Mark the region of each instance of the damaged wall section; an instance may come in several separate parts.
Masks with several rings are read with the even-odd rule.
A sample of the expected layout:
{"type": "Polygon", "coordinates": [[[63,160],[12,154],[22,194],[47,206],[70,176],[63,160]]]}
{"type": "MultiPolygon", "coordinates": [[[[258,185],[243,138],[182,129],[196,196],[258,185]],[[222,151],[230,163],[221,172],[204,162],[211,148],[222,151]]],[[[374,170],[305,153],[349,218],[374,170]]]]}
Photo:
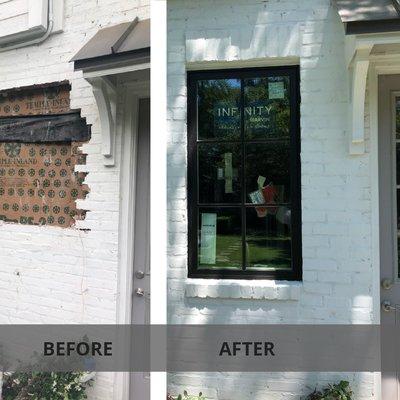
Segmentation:
{"type": "Polygon", "coordinates": [[[76,219],[83,219],[86,212],[77,209],[76,200],[85,198],[89,191],[88,186],[84,184],[86,173],[75,172],[75,166],[86,162],[86,156],[78,148],[90,139],[90,127],[80,115],[79,110],[70,110],[70,85],[66,82],[47,84],[13,89],[0,92],[0,220],[14,223],[68,227],[74,225],[76,219]]]}

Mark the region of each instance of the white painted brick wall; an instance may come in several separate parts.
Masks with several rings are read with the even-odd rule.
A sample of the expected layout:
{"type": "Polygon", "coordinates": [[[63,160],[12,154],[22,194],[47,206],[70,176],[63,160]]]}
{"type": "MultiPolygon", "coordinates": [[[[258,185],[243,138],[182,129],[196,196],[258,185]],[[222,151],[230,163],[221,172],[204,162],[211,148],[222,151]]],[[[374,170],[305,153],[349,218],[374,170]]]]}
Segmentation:
{"type": "MultiPolygon", "coordinates": [[[[187,0],[168,0],[168,144],[169,244],[168,297],[169,323],[255,323],[370,323],[374,321],[372,302],[373,270],[371,260],[371,228],[370,155],[349,157],[347,137],[348,73],[344,59],[344,30],[338,15],[327,0],[205,0],[198,2],[187,0]],[[302,153],[303,283],[300,287],[298,300],[254,299],[228,299],[225,288],[223,299],[211,294],[211,298],[200,298],[207,288],[200,285],[197,291],[200,297],[193,297],[197,290],[186,282],[187,256],[186,173],[185,169],[186,141],[186,66],[193,65],[200,70],[203,62],[216,62],[216,67],[229,67],[229,60],[232,66],[268,65],[272,57],[279,57],[282,64],[298,58],[301,70],[301,135],[302,153]]],[[[265,374],[243,373],[192,374],[184,373],[169,375],[169,386],[172,393],[187,388],[193,392],[201,390],[211,398],[221,400],[258,400],[295,399],[312,390],[317,382],[322,385],[346,377],[351,381],[357,400],[375,398],[372,374],[329,374],[283,373],[265,374]]],[[[231,297],[237,297],[235,289],[231,288],[231,297]]]]}
{"type": "MultiPolygon", "coordinates": [[[[73,64],[68,61],[98,29],[109,25],[132,20],[136,17],[149,18],[149,0],[65,0],[65,24],[63,33],[53,35],[40,45],[0,53],[0,89],[69,79],[72,83],[71,108],[82,109],[82,114],[92,126],[92,140],[83,147],[88,154],[86,170],[90,171],[86,181],[90,188],[90,195],[80,205],[90,210],[85,220],[79,223],[80,228],[91,228],[90,232],[72,229],[5,224],[0,224],[0,324],[21,323],[116,323],[118,229],[119,179],[119,167],[107,168],[103,166],[100,145],[100,129],[97,109],[90,86],[82,77],[82,72],[73,72],[73,64]]],[[[96,385],[91,390],[91,399],[108,400],[112,398],[112,374],[98,373],[96,385]]]]}

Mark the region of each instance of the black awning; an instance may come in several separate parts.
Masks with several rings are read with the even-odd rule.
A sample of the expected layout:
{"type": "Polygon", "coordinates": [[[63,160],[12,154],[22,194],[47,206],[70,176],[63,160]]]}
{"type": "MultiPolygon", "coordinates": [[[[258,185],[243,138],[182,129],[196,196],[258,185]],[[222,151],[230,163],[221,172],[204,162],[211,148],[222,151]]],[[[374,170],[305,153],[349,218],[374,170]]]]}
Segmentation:
{"type": "Polygon", "coordinates": [[[380,33],[387,32],[400,31],[400,0],[333,0],[338,10],[340,17],[346,28],[346,34],[380,33]]]}
{"type": "Polygon", "coordinates": [[[57,142],[86,141],[90,139],[90,126],[86,125],[86,120],[80,117],[80,113],[69,113],[71,114],[24,117],[0,118],[0,142],[17,142],[34,143],[57,142]]]}
{"type": "Polygon", "coordinates": [[[148,19],[139,21],[137,17],[134,21],[122,23],[101,29],[85,44],[71,60],[74,64],[75,69],[89,70],[107,68],[128,64],[148,62],[150,59],[150,20],[148,19]]]}

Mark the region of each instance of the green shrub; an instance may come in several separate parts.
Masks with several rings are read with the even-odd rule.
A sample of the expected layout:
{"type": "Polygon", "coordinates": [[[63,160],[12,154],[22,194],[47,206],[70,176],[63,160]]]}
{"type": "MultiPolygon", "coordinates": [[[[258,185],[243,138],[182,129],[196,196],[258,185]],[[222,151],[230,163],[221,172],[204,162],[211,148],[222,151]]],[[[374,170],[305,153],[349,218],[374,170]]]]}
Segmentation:
{"type": "MultiPolygon", "coordinates": [[[[341,381],[336,384],[330,384],[325,388],[320,391],[316,389],[303,400],[353,400],[353,393],[350,387],[349,382],[345,381],[341,381]]],[[[182,393],[177,396],[167,395],[167,400],[207,400],[200,391],[198,396],[189,395],[186,390],[182,393]]]]}
{"type": "Polygon", "coordinates": [[[12,373],[3,373],[2,400],[82,400],[87,398],[86,391],[87,387],[91,385],[92,380],[83,383],[82,379],[86,374],[83,372],[16,372],[12,373]]]}
{"type": "Polygon", "coordinates": [[[320,391],[315,390],[306,397],[305,400],[353,400],[353,393],[350,387],[349,382],[345,381],[341,381],[336,384],[330,384],[325,388],[320,391]]]}
{"type": "Polygon", "coordinates": [[[206,400],[201,391],[197,396],[193,395],[189,395],[187,391],[186,390],[183,392],[183,396],[182,394],[180,394],[177,396],[173,396],[169,394],[167,396],[167,400],[206,400]]]}

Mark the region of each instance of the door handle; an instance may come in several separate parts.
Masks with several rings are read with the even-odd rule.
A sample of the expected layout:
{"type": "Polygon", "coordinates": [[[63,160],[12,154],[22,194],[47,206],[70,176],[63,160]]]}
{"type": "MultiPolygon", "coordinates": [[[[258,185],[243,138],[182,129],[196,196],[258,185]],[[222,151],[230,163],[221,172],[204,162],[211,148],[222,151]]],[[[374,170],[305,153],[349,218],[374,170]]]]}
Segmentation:
{"type": "Polygon", "coordinates": [[[145,275],[144,271],[140,270],[139,270],[135,272],[135,277],[138,279],[143,279],[145,275]]]}
{"type": "Polygon", "coordinates": [[[136,290],[135,288],[135,292],[136,296],[141,297],[143,297],[145,295],[145,291],[141,288],[137,288],[136,290]]]}
{"type": "Polygon", "coordinates": [[[390,290],[393,286],[393,281],[390,279],[383,279],[381,282],[381,287],[386,290],[390,290]]]}
{"type": "Polygon", "coordinates": [[[397,307],[393,306],[390,301],[386,300],[382,302],[382,310],[385,312],[396,311],[397,309],[397,307]]]}

